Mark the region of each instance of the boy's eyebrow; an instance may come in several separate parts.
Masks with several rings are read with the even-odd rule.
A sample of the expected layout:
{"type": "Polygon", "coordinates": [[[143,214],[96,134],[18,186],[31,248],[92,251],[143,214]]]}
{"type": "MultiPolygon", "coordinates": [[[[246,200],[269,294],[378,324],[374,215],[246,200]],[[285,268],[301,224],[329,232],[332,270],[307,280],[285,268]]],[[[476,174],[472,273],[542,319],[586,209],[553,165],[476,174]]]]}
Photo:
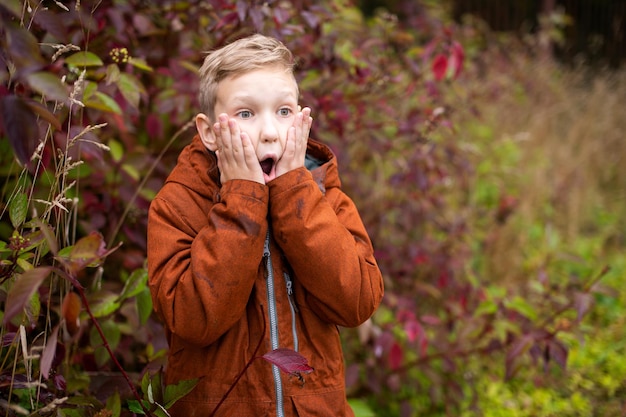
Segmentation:
{"type": "MultiPolygon", "coordinates": [[[[248,103],[257,99],[252,94],[242,93],[237,93],[230,97],[230,101],[234,103],[248,103]]],[[[278,94],[287,98],[293,98],[297,100],[297,94],[289,89],[286,89],[282,91],[278,91],[278,94]]]]}

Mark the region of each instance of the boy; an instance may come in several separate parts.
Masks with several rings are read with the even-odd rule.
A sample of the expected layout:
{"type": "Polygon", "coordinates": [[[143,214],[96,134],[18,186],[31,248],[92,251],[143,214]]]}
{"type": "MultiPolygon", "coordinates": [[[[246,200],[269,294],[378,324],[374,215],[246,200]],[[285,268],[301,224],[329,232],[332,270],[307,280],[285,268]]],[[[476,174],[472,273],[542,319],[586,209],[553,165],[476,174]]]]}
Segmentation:
{"type": "Polygon", "coordinates": [[[263,340],[256,357],[278,348],[290,348],[304,356],[315,371],[304,376],[304,383],[264,361],[255,360],[218,410],[218,416],[354,416],[346,400],[341,343],[337,326],[358,326],[372,315],[383,297],[383,280],[373,255],[372,245],[353,202],[341,191],[336,161],[329,148],[308,138],[312,121],[309,108],[300,109],[291,52],[279,41],[258,34],[232,43],[208,55],[200,71],[200,114],[195,118],[198,134],[180,154],[177,165],[150,206],[148,232],[148,257],[149,283],[156,312],[166,327],[169,347],[166,381],[169,385],[185,379],[201,378],[195,389],[168,410],[173,417],[209,416],[263,340]]]}

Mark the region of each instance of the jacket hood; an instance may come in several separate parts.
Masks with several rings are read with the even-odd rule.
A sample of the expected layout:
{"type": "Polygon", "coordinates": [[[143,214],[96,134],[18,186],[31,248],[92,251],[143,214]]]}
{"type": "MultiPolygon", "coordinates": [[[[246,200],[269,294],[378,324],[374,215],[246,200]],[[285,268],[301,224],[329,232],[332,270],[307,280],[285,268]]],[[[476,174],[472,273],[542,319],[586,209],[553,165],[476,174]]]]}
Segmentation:
{"type": "MultiPolygon", "coordinates": [[[[217,164],[216,155],[205,147],[197,134],[182,151],[178,159],[178,163],[168,177],[166,183],[178,183],[198,193],[204,197],[211,197],[218,191],[221,186],[217,164]]],[[[305,163],[306,168],[311,172],[314,179],[324,194],[328,188],[341,186],[339,177],[336,157],[329,147],[313,139],[309,139],[305,163]]]]}

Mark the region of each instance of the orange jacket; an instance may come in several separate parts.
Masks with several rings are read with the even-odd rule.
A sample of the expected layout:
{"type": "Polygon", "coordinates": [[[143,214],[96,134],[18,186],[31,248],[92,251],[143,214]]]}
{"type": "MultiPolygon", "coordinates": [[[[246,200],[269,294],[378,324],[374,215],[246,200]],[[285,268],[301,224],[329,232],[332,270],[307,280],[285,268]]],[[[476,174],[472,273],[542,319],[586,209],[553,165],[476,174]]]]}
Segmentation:
{"type": "Polygon", "coordinates": [[[353,416],[345,395],[344,365],[338,326],[355,327],[368,319],[377,308],[383,295],[383,281],[373,254],[372,245],[353,202],[341,191],[336,160],[328,147],[310,139],[307,152],[307,161],[316,167],[293,170],[266,184],[234,179],[221,185],[214,155],[205,148],[197,136],[180,154],[178,163],[150,206],[148,230],[148,259],[149,283],[156,313],[165,325],[169,344],[166,384],[200,377],[197,387],[169,410],[172,416],[188,417],[209,415],[251,358],[260,340],[259,356],[278,347],[294,349],[305,357],[314,371],[304,376],[304,384],[298,378],[282,373],[265,360],[254,360],[219,410],[217,416],[353,416]],[[269,255],[265,249],[268,235],[269,255]]]}

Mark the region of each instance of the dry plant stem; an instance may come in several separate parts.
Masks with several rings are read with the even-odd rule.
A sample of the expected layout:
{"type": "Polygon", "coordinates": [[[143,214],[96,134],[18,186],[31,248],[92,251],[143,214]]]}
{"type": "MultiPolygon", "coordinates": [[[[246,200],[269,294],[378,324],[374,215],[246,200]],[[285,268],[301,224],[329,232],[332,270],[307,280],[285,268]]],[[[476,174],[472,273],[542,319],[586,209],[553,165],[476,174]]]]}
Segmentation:
{"type": "MultiPolygon", "coordinates": [[[[231,392],[254,360],[260,358],[256,356],[260,348],[263,341],[266,330],[266,324],[265,317],[264,313],[262,314],[263,320],[263,330],[259,342],[254,351],[250,360],[246,364],[242,371],[238,374],[235,380],[226,393],[222,397],[219,402],[209,416],[209,417],[213,417],[231,392]]],[[[261,310],[263,310],[263,306],[261,304],[261,310]]]]}
{"type": "Polygon", "coordinates": [[[132,205],[152,173],[163,157],[165,153],[174,142],[187,130],[195,124],[195,118],[189,121],[176,132],[162,150],[158,156],[153,162],[146,174],[136,189],[133,195],[129,201],[112,234],[111,235],[107,246],[111,246],[131,208],[132,205]]]}
{"type": "Polygon", "coordinates": [[[147,416],[153,417],[153,415],[144,405],[142,400],[129,376],[117,359],[108,342],[101,327],[96,319],[93,315],[90,309],[89,304],[82,287],[77,287],[75,286],[79,294],[87,312],[98,332],[103,342],[103,345],[116,366],[123,376],[132,392],[134,397],[139,403],[147,416]]]}

